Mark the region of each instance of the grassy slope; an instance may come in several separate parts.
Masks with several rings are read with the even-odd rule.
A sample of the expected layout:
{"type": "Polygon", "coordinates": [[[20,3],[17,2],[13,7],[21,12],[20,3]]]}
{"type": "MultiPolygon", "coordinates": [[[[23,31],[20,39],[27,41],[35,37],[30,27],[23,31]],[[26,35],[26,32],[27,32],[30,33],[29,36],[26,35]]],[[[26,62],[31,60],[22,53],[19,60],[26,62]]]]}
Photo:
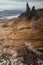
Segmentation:
{"type": "Polygon", "coordinates": [[[3,39],[5,40],[3,41],[8,42],[5,44],[10,44],[8,43],[15,45],[21,45],[25,43],[33,43],[31,44],[35,47],[42,47],[43,46],[42,42],[43,44],[43,9],[41,10],[39,10],[37,11],[40,17],[40,19],[36,21],[35,22],[34,17],[31,21],[27,21],[26,19],[26,15],[25,17],[26,13],[23,14],[18,17],[18,18],[10,20],[8,23],[9,24],[6,23],[8,25],[10,26],[6,28],[5,26],[3,29],[3,24],[5,24],[5,23],[1,24],[3,23],[0,23],[0,40],[3,39]]]}

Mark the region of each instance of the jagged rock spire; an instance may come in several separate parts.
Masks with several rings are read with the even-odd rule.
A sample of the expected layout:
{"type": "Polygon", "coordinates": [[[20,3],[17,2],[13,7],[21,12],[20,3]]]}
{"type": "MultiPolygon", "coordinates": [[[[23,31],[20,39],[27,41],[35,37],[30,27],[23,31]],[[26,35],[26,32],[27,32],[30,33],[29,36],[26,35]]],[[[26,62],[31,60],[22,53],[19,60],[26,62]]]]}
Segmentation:
{"type": "Polygon", "coordinates": [[[30,10],[28,2],[27,1],[26,7],[27,17],[27,21],[29,18],[29,16],[30,10]]]}
{"type": "Polygon", "coordinates": [[[31,11],[30,14],[29,19],[32,19],[30,18],[35,17],[35,19],[38,19],[38,15],[36,11],[35,6],[33,6],[31,11]]]}
{"type": "Polygon", "coordinates": [[[27,3],[26,8],[27,6],[27,12],[31,11],[30,10],[28,2],[27,3]]]}

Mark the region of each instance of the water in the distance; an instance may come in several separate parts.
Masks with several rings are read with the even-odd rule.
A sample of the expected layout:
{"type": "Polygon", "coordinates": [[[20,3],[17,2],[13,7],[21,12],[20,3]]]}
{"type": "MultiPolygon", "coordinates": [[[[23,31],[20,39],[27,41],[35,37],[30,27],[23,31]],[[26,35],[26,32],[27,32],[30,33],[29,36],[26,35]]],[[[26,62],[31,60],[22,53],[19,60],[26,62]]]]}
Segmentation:
{"type": "Polygon", "coordinates": [[[8,16],[0,16],[0,19],[10,19],[17,18],[20,14],[16,15],[8,16]]]}
{"type": "Polygon", "coordinates": [[[7,19],[17,18],[20,14],[16,15],[10,16],[6,16],[7,19]]]}

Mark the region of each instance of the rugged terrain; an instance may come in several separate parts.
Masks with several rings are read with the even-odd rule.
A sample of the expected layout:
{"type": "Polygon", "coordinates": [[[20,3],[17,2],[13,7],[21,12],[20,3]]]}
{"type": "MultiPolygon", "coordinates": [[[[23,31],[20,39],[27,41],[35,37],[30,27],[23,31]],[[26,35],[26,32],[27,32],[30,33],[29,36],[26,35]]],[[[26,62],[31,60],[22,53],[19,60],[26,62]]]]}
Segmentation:
{"type": "MultiPolygon", "coordinates": [[[[35,20],[35,17],[33,18],[30,21],[26,19],[26,12],[21,14],[18,18],[15,19],[16,18],[9,20],[6,19],[6,20],[0,20],[0,59],[3,59],[1,58],[1,54],[3,58],[3,55],[2,54],[5,53],[4,55],[5,55],[5,58],[7,56],[6,53],[8,53],[8,56],[10,53],[9,52],[11,52],[11,56],[13,53],[14,52],[15,55],[15,52],[14,52],[15,50],[14,48],[16,47],[16,52],[18,50],[18,48],[20,49],[24,44],[31,44],[33,48],[34,47],[34,48],[39,51],[42,51],[40,53],[42,53],[43,52],[43,9],[37,10],[37,12],[39,16],[39,19],[38,20],[35,20]],[[2,21],[2,22],[1,21],[2,21]],[[4,22],[3,22],[4,21],[4,22]]],[[[16,59],[16,62],[18,60],[18,57],[16,57],[17,59],[16,59]]],[[[28,53],[35,54],[31,52],[28,53]]],[[[43,61],[39,62],[42,63],[43,61]]],[[[12,59],[12,56],[11,57],[9,56],[12,59]]],[[[41,60],[38,58],[38,60],[41,60]]],[[[9,64],[9,65],[12,65],[12,64],[9,64]]],[[[30,63],[31,64],[33,61],[30,63]]],[[[11,60],[12,62],[14,62],[11,60]]],[[[36,56],[37,54],[35,55],[36,56]]],[[[38,64],[35,64],[38,65],[38,64]]],[[[42,57],[43,58],[43,56],[42,57]]],[[[3,65],[1,64],[1,65],[3,65]]],[[[15,64],[15,65],[17,65],[15,64]]],[[[21,64],[21,65],[23,65],[21,64]]],[[[32,64],[32,65],[34,65],[32,64]]],[[[22,49],[23,50],[23,49],[22,49]]],[[[20,53],[21,53],[21,52],[20,53]]],[[[33,55],[34,56],[34,55],[33,55]]],[[[34,57],[33,57],[34,58],[34,57]]],[[[14,59],[15,60],[15,59],[14,59]]],[[[28,61],[28,60],[27,60],[28,61]]],[[[30,61],[30,60],[29,60],[30,61]]],[[[2,61],[1,62],[2,62],[2,61]]],[[[21,61],[20,61],[21,62],[21,61]]],[[[9,63],[9,62],[8,62],[9,63]]],[[[19,65],[19,64],[18,64],[19,65]]]]}

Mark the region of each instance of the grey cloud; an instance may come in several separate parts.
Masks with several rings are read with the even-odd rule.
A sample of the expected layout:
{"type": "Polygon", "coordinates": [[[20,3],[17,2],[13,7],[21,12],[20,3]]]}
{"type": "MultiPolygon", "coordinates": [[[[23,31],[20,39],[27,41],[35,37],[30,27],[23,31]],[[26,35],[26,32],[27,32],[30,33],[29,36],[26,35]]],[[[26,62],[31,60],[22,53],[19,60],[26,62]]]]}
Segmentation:
{"type": "Polygon", "coordinates": [[[38,1],[43,1],[43,0],[9,0],[12,1],[22,2],[26,2],[29,1],[27,2],[38,1]]]}

